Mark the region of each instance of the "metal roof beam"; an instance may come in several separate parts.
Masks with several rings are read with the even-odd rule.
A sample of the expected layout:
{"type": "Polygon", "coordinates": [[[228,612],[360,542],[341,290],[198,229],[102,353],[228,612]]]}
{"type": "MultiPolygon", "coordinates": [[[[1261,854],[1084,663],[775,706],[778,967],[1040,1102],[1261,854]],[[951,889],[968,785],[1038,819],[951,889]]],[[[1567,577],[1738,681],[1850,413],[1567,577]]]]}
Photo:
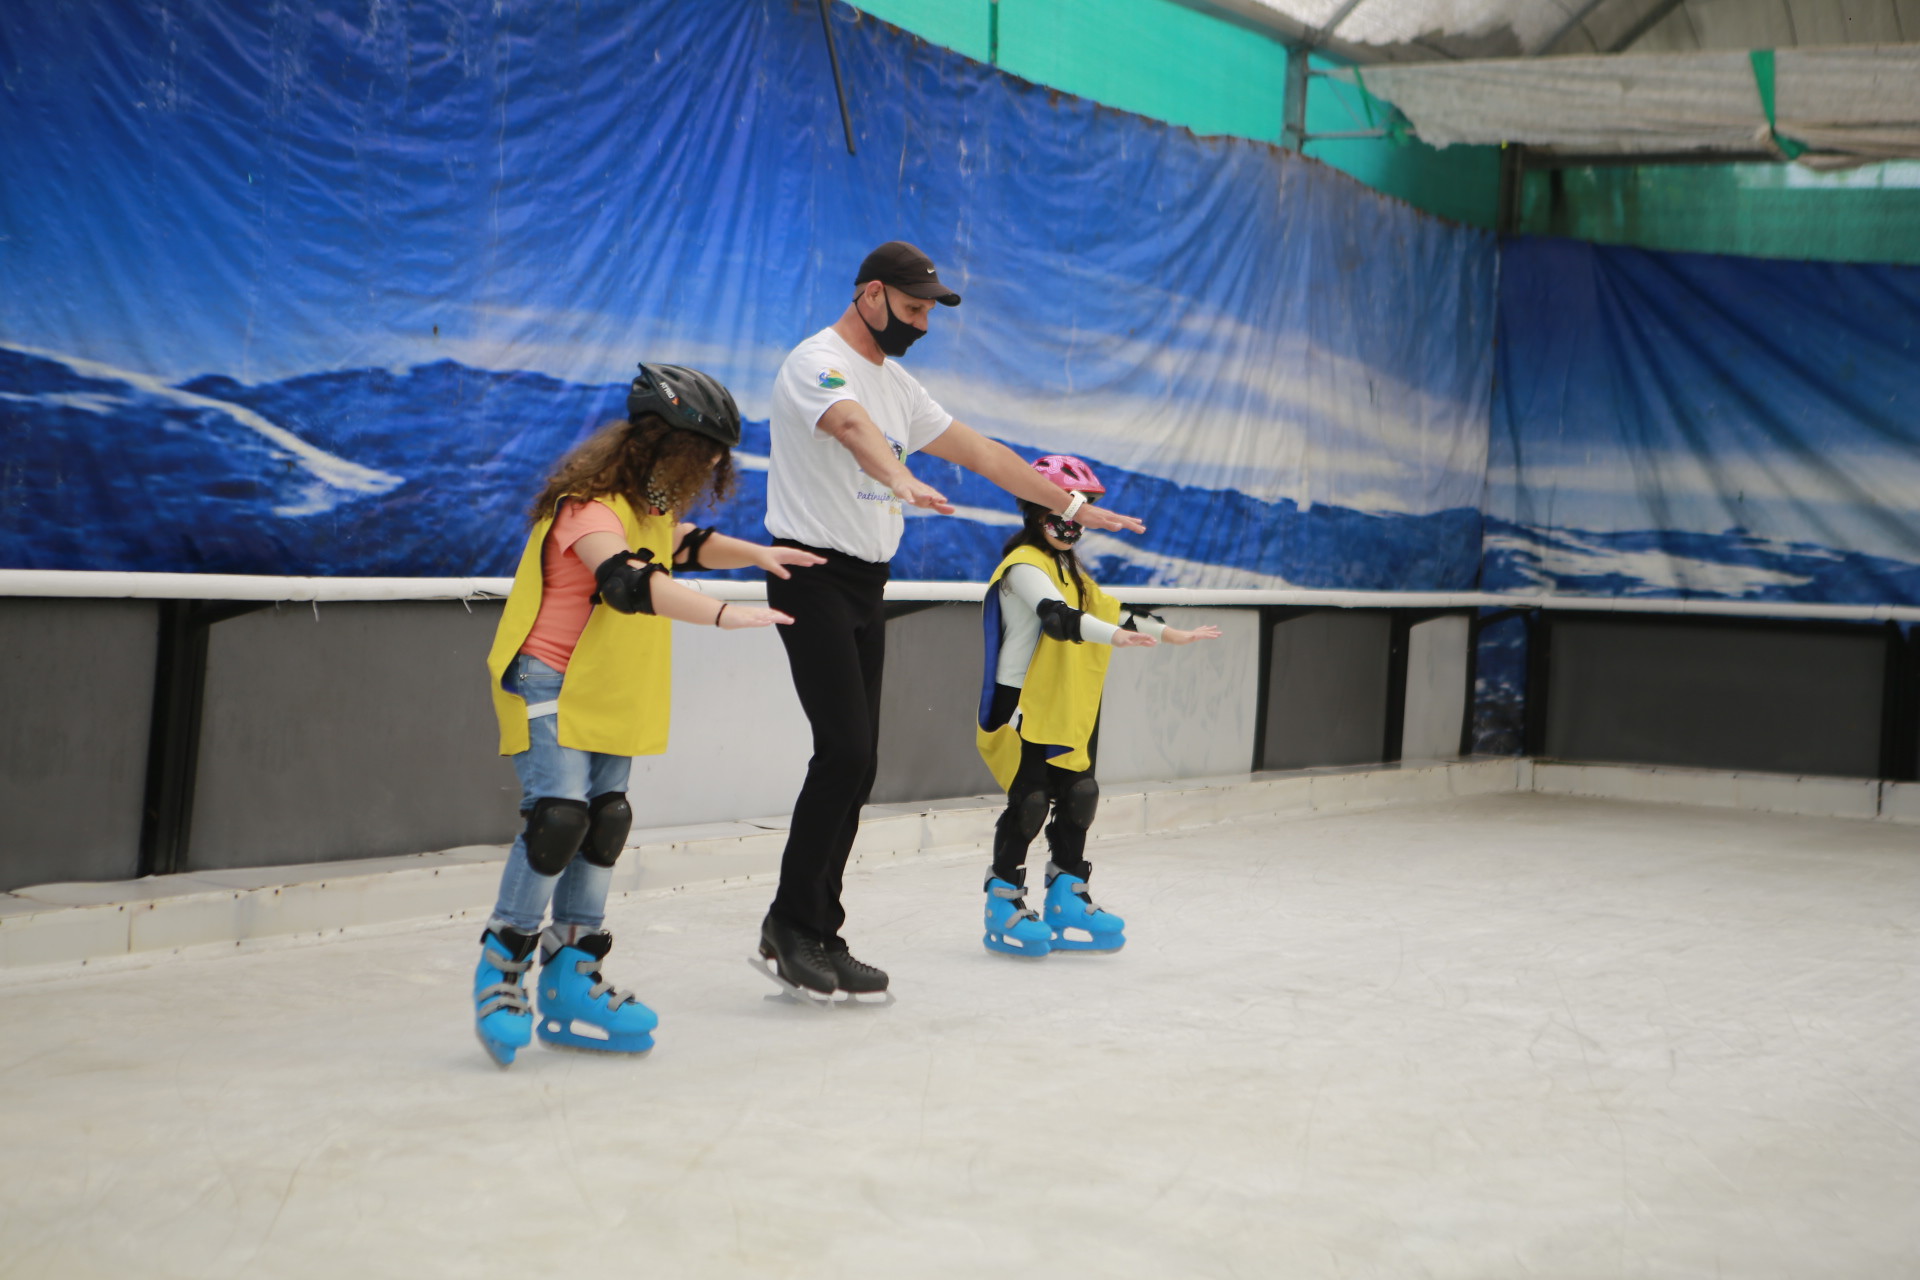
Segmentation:
{"type": "Polygon", "coordinates": [[[1345,2],[1309,40],[1310,47],[1317,45],[1332,37],[1340,26],[1364,0],[1345,0],[1345,2]]]}
{"type": "Polygon", "coordinates": [[[1368,47],[1334,39],[1324,30],[1318,30],[1255,0],[1169,0],[1174,4],[1262,35],[1289,46],[1303,45],[1328,51],[1351,63],[1372,64],[1382,60],[1379,52],[1368,47]]]}
{"type": "Polygon", "coordinates": [[[1540,56],[1548,52],[1566,36],[1585,21],[1605,0],[1587,0],[1584,4],[1575,12],[1543,42],[1530,52],[1527,56],[1534,57],[1540,56]]]}
{"type": "Polygon", "coordinates": [[[1682,4],[1685,0],[1660,0],[1643,17],[1619,37],[1607,48],[1606,53],[1621,53],[1629,48],[1682,4]]]}

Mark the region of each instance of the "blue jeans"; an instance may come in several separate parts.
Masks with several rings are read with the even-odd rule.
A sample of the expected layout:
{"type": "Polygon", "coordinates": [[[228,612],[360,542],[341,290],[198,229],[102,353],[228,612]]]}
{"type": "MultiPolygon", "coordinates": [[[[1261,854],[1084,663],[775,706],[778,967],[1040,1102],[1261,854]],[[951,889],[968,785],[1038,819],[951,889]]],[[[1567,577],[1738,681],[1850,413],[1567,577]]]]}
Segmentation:
{"type": "MultiPolygon", "coordinates": [[[[555,925],[580,925],[595,931],[602,926],[612,871],[576,856],[559,875],[542,876],[528,863],[524,829],[507,861],[490,925],[504,924],[529,932],[540,930],[550,901],[555,925]]],[[[557,739],[557,714],[550,712],[529,719],[529,749],[512,757],[522,789],[521,811],[530,811],[537,799],[549,797],[586,801],[608,792],[624,792],[628,785],[632,758],[561,747],[557,739]]],[[[504,683],[524,698],[531,709],[558,700],[564,676],[539,660],[522,653],[509,666],[504,683]]]]}

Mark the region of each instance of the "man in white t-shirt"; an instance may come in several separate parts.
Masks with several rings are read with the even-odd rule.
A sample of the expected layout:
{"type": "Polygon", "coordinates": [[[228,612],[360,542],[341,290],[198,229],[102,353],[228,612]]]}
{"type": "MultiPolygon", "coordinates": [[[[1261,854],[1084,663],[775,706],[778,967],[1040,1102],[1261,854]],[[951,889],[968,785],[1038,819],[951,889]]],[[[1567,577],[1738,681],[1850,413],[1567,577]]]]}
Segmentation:
{"type": "Polygon", "coordinates": [[[974,471],[1011,493],[1093,529],[1143,531],[1141,521],[1092,506],[1037,474],[1013,451],[957,421],[896,361],[926,330],[935,303],[956,307],[962,299],[939,280],[933,261],[912,245],[893,240],[870,253],[859,270],[854,298],[837,322],[794,347],[775,377],[766,527],[777,545],[803,547],[827,558],[807,573],[768,581],[769,604],[795,618],[780,630],[799,698],[812,727],[815,751],[794,810],[777,893],[762,929],[760,952],[782,982],[818,996],[840,990],[858,996],[885,992],[888,975],[853,958],[840,936],[842,875],[876,771],[885,629],[883,590],[903,529],[904,504],[951,515],[945,495],[913,477],[905,458],[921,450],[974,471]]]}

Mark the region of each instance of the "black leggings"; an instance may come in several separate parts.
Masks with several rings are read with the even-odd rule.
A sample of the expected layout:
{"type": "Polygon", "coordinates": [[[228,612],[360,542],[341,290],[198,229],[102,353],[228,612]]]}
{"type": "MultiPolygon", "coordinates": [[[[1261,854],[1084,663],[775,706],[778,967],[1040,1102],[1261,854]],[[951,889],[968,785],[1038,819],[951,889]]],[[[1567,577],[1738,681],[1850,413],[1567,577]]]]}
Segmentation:
{"type": "MultiPolygon", "coordinates": [[[[800,794],[795,802],[772,913],[778,920],[828,940],[835,939],[846,917],[840,901],[844,871],[876,773],[886,626],[883,595],[889,568],[830,550],[806,548],[826,557],[826,564],[793,570],[789,580],[768,575],[768,604],[794,616],[794,624],[776,627],[786,650],[795,689],[813,734],[813,753],[800,794]]],[[[792,540],[775,539],[775,545],[801,546],[792,540]]]]}
{"type": "MultiPolygon", "coordinates": [[[[1051,861],[1065,872],[1085,878],[1088,872],[1084,851],[1093,800],[1098,791],[1091,769],[1075,772],[1047,762],[1047,746],[1022,740],[1020,765],[1008,790],[1008,804],[996,824],[992,874],[1013,885],[1024,885],[1024,866],[1029,846],[1044,822],[1051,861]]],[[[989,722],[1005,723],[1017,701],[1018,691],[1005,686],[996,686],[995,708],[989,722]],[[1004,717],[998,713],[1007,693],[1014,695],[1004,717]]]]}

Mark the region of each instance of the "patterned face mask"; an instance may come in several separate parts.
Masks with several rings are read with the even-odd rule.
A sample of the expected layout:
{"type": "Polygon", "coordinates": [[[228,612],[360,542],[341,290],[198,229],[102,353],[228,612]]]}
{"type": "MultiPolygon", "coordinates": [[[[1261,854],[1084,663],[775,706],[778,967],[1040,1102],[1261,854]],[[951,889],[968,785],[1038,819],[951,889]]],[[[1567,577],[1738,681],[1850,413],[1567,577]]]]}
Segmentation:
{"type": "Polygon", "coordinates": [[[1083,533],[1083,526],[1075,521],[1067,520],[1055,514],[1048,514],[1042,521],[1043,527],[1047,533],[1056,539],[1069,545],[1076,543],[1083,533]]]}

